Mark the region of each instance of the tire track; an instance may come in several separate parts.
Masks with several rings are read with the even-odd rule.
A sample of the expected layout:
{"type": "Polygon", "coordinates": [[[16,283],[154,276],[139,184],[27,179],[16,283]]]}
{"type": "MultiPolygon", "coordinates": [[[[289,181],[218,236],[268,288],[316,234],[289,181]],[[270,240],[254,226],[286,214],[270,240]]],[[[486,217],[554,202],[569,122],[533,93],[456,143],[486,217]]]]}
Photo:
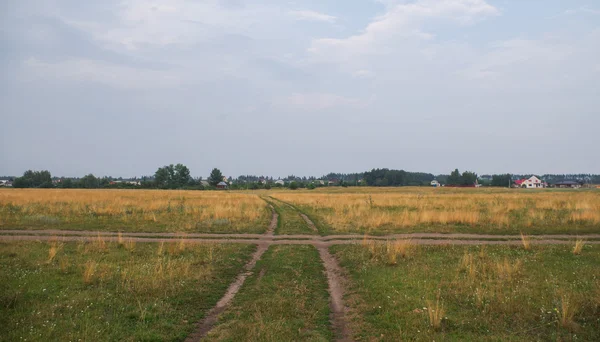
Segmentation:
{"type": "MultiPolygon", "coordinates": [[[[244,270],[228,288],[224,295],[217,303],[207,314],[203,320],[197,323],[196,329],[186,338],[185,342],[194,342],[199,341],[210,332],[217,322],[219,315],[224,312],[240,289],[243,285],[245,281],[253,272],[252,272],[256,264],[269,247],[269,245],[264,243],[258,244],[256,252],[252,256],[251,260],[244,266],[244,270]]],[[[272,213],[272,219],[264,235],[271,238],[274,234],[274,230],[277,225],[278,219],[278,215],[273,206],[269,203],[272,213]]]]}
{"type": "Polygon", "coordinates": [[[195,331],[188,336],[185,340],[187,342],[194,342],[199,341],[209,333],[217,322],[219,315],[224,312],[244,283],[247,277],[251,275],[254,268],[257,262],[268,249],[268,245],[264,244],[259,244],[257,249],[248,263],[244,267],[244,272],[238,275],[236,279],[228,288],[225,294],[207,314],[205,318],[197,324],[195,331]]]}
{"type": "Polygon", "coordinates": [[[321,246],[317,248],[324,266],[328,284],[328,291],[330,295],[330,319],[336,342],[337,341],[352,341],[352,334],[346,318],[346,308],[343,301],[344,291],[344,285],[345,281],[342,270],[334,256],[329,251],[327,246],[321,246]]]}

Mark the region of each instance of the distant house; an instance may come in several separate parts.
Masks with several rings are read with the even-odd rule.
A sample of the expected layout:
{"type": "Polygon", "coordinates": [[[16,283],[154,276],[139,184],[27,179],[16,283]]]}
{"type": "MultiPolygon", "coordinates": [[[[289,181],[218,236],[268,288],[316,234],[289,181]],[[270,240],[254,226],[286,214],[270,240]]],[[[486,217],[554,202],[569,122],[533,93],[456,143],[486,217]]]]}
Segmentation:
{"type": "Polygon", "coordinates": [[[205,180],[201,180],[200,183],[203,187],[207,187],[210,186],[209,182],[205,180]]]}
{"type": "Polygon", "coordinates": [[[223,182],[219,182],[217,185],[217,189],[226,189],[228,188],[228,184],[222,181],[223,182]]]}
{"type": "Polygon", "coordinates": [[[432,180],[430,184],[431,184],[432,187],[439,187],[442,185],[436,180],[432,180]]]}
{"type": "Polygon", "coordinates": [[[340,180],[336,178],[332,178],[334,179],[330,179],[328,182],[329,187],[330,186],[339,184],[340,180]]]}
{"type": "Polygon", "coordinates": [[[0,187],[12,187],[12,182],[8,180],[0,180],[0,187]]]}
{"type": "Polygon", "coordinates": [[[278,180],[274,182],[275,184],[283,186],[285,183],[283,180],[278,180]]]}
{"type": "Polygon", "coordinates": [[[562,181],[554,184],[554,187],[559,188],[581,188],[581,184],[579,182],[573,181],[562,181]]]}
{"type": "Polygon", "coordinates": [[[536,188],[542,188],[546,187],[546,183],[542,181],[538,178],[535,176],[533,176],[528,179],[524,179],[516,180],[514,183],[516,187],[523,188],[531,189],[536,188]]]}

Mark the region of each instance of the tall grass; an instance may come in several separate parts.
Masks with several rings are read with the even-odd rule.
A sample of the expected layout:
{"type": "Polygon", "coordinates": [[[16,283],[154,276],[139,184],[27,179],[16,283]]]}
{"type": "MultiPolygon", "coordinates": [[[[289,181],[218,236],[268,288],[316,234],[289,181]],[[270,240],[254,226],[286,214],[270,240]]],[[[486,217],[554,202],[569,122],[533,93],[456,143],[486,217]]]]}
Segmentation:
{"type": "Polygon", "coordinates": [[[558,312],[558,321],[560,326],[570,330],[575,330],[579,326],[575,323],[574,318],[577,311],[577,305],[574,301],[570,296],[565,294],[561,296],[560,305],[558,312]]]}
{"type": "Polygon", "coordinates": [[[41,227],[79,227],[92,225],[100,227],[113,226],[119,229],[126,227],[159,227],[174,231],[196,230],[202,228],[237,230],[249,227],[255,227],[268,219],[270,213],[266,209],[266,203],[254,194],[230,193],[211,191],[167,191],[145,190],[95,190],[73,189],[13,189],[0,191],[0,217],[4,217],[0,223],[12,226],[41,227]]]}
{"type": "Polygon", "coordinates": [[[435,301],[429,300],[427,302],[427,311],[429,319],[429,325],[435,330],[440,330],[442,325],[443,320],[446,312],[443,304],[440,300],[441,290],[440,290],[435,301]]]}
{"type": "Polygon", "coordinates": [[[529,237],[521,232],[520,234],[521,238],[522,245],[525,250],[530,250],[531,248],[531,241],[529,237]]]}
{"type": "Polygon", "coordinates": [[[576,255],[580,255],[582,251],[585,244],[585,240],[583,239],[577,239],[575,242],[575,244],[573,250],[573,254],[576,255]]]}
{"type": "Polygon", "coordinates": [[[273,197],[313,210],[329,225],[337,231],[373,230],[383,227],[393,227],[402,228],[426,225],[434,225],[441,226],[452,225],[485,227],[490,230],[517,227],[521,228],[542,227],[594,226],[600,224],[600,197],[595,191],[581,192],[536,192],[493,190],[409,188],[394,189],[367,188],[355,190],[344,190],[352,193],[325,192],[275,193],[273,197]]]}

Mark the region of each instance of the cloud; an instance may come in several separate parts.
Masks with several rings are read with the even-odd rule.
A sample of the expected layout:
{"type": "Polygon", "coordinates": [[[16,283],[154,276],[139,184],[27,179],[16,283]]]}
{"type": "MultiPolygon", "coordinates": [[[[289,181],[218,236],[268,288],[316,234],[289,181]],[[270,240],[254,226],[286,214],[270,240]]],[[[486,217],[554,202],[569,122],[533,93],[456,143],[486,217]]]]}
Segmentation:
{"type": "Polygon", "coordinates": [[[593,9],[583,6],[575,9],[569,9],[563,12],[563,14],[567,15],[584,14],[600,15],[600,10],[593,9]]]}
{"type": "Polygon", "coordinates": [[[429,40],[435,37],[432,33],[424,31],[423,24],[429,21],[450,21],[462,25],[472,24],[486,17],[499,15],[500,11],[483,0],[420,0],[413,3],[403,3],[390,6],[385,14],[375,18],[375,20],[369,23],[362,33],[341,39],[333,38],[323,38],[314,40],[308,50],[314,58],[327,60],[329,57],[338,58],[358,53],[367,54],[384,53],[389,47],[393,40],[405,39],[429,40]]]}
{"type": "Polygon", "coordinates": [[[295,10],[288,13],[293,16],[298,20],[317,21],[333,23],[338,19],[334,16],[333,16],[318,12],[314,11],[306,10],[295,10]]]}

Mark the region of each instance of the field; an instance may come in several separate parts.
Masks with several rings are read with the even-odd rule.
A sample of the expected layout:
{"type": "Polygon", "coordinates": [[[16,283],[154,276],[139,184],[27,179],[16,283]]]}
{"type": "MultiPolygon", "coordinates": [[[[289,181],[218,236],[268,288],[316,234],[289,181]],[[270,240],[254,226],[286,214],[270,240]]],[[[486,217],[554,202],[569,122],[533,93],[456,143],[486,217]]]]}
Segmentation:
{"type": "Polygon", "coordinates": [[[102,340],[125,341],[144,340],[149,341],[182,340],[191,332],[194,324],[214,305],[237,274],[255,247],[251,245],[227,244],[190,244],[180,241],[165,244],[155,243],[109,243],[98,240],[86,243],[38,242],[0,242],[0,340],[7,341],[98,341],[102,340]]]}
{"type": "Polygon", "coordinates": [[[220,341],[326,341],[341,340],[380,341],[418,340],[529,341],[600,341],[600,192],[596,190],[562,190],[390,188],[335,188],[308,190],[278,190],[246,192],[212,191],[72,190],[0,190],[0,340],[109,340],[182,341],[186,339],[220,341]],[[390,233],[443,233],[399,236],[390,233]]]}
{"type": "Polygon", "coordinates": [[[521,232],[532,234],[546,234],[561,233],[576,234],[600,232],[600,192],[596,190],[546,190],[492,189],[410,188],[327,188],[320,191],[286,192],[278,192],[271,195],[275,198],[293,204],[313,218],[316,222],[326,226],[329,234],[350,233],[381,234],[419,232],[517,234],[521,232]]]}
{"type": "Polygon", "coordinates": [[[256,195],[224,192],[129,190],[88,190],[9,189],[0,190],[0,229],[14,228],[37,229],[58,229],[145,232],[229,232],[263,233],[272,215],[265,202],[256,195]]]}
{"type": "Polygon", "coordinates": [[[529,250],[519,247],[495,246],[480,247],[446,246],[411,246],[400,248],[406,255],[391,261],[386,246],[375,246],[368,243],[352,246],[333,246],[333,251],[349,274],[349,303],[353,317],[351,325],[356,339],[370,341],[374,340],[393,341],[409,340],[430,341],[456,340],[475,341],[563,341],[567,340],[600,341],[600,245],[586,246],[580,255],[573,255],[573,246],[536,246],[529,250]]]}

